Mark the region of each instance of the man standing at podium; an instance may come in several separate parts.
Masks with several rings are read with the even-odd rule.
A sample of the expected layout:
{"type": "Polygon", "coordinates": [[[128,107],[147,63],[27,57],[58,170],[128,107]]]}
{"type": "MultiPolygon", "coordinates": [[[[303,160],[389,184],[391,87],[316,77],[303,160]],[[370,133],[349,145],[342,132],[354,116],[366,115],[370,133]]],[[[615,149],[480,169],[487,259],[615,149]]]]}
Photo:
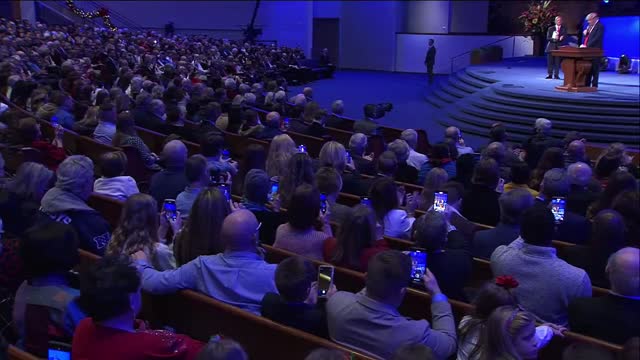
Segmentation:
{"type": "Polygon", "coordinates": [[[547,35],[547,41],[548,41],[545,52],[547,53],[548,76],[545,79],[552,79],[552,74],[555,79],[559,79],[560,57],[553,57],[551,51],[556,50],[565,43],[565,40],[567,32],[566,27],[562,25],[562,16],[555,16],[555,25],[548,28],[547,35]]]}
{"type": "MultiPolygon", "coordinates": [[[[601,49],[603,48],[604,26],[599,21],[599,17],[597,13],[591,13],[587,15],[586,19],[589,25],[583,32],[583,40],[581,48],[596,48],[601,49]]],[[[598,82],[600,67],[600,57],[592,58],[592,66],[590,75],[586,80],[585,86],[598,87],[598,82]]]]}

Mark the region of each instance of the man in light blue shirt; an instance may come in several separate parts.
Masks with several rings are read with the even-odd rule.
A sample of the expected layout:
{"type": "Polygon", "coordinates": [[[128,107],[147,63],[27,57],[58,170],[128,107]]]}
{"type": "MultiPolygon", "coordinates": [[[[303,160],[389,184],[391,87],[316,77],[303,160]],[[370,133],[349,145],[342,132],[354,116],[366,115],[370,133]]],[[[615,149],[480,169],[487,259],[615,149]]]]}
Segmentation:
{"type": "Polygon", "coordinates": [[[192,155],[187,161],[185,167],[185,175],[190,184],[176,197],[176,209],[180,214],[181,218],[186,219],[189,215],[194,202],[200,193],[208,184],[210,180],[208,175],[207,166],[208,166],[206,158],[201,155],[192,155]]]}
{"type": "Polygon", "coordinates": [[[432,315],[432,326],[425,320],[411,320],[401,315],[397,310],[402,302],[412,274],[412,261],[408,256],[396,251],[387,251],[377,254],[370,260],[366,277],[366,288],[358,294],[346,292],[338,292],[329,299],[326,305],[329,333],[332,340],[385,359],[391,358],[397,349],[407,343],[419,343],[428,346],[437,358],[447,358],[456,351],[456,329],[451,307],[445,295],[443,295],[433,274],[427,269],[423,279],[426,290],[432,297],[431,309],[432,315]]]}
{"type": "Polygon", "coordinates": [[[111,102],[106,102],[100,105],[99,122],[95,129],[93,134],[93,138],[97,141],[104,144],[111,145],[114,136],[116,132],[116,120],[117,116],[115,107],[111,102]]]}
{"type": "Polygon", "coordinates": [[[260,304],[265,294],[271,292],[278,293],[274,278],[276,265],[265,263],[256,246],[259,224],[254,215],[248,210],[238,210],[227,216],[222,224],[221,237],[226,242],[226,250],[222,254],[201,256],[175,270],[160,272],[155,270],[148,262],[143,252],[134,253],[136,265],[141,275],[143,290],[155,294],[162,294],[174,292],[183,289],[192,289],[208,295],[216,299],[258,315],[262,312],[260,304]]]}

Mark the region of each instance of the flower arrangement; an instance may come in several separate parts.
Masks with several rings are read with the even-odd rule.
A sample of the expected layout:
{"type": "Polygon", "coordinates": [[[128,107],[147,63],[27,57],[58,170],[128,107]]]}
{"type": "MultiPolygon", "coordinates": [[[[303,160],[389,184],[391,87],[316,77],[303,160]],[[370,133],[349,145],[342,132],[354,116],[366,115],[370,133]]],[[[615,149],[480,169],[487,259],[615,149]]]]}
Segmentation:
{"type": "Polygon", "coordinates": [[[527,10],[522,13],[518,18],[523,23],[525,32],[532,33],[544,33],[548,27],[554,23],[554,19],[558,14],[557,9],[551,5],[552,0],[536,0],[531,2],[527,10]]]}

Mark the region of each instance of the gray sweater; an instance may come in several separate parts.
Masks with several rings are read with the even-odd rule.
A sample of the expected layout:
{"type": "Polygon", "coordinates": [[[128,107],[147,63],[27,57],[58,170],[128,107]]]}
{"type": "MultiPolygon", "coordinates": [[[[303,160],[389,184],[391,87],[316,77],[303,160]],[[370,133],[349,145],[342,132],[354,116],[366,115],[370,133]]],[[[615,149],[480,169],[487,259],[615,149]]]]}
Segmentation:
{"type": "Polygon", "coordinates": [[[570,265],[556,256],[556,249],[552,247],[543,247],[526,244],[520,237],[507,246],[499,246],[493,253],[491,257],[491,265],[494,276],[511,275],[519,282],[519,286],[512,290],[520,305],[544,321],[566,326],[568,322],[568,305],[572,300],[582,297],[591,297],[592,292],[590,279],[584,270],[570,265]]]}

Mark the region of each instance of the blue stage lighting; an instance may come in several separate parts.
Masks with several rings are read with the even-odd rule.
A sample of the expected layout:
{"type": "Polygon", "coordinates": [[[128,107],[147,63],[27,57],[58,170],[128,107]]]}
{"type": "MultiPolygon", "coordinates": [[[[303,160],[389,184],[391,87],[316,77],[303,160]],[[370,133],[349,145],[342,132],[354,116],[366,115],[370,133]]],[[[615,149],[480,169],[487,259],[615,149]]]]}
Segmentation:
{"type": "Polygon", "coordinates": [[[607,4],[611,1],[609,0],[603,0],[601,1],[605,4],[607,4]]]}

